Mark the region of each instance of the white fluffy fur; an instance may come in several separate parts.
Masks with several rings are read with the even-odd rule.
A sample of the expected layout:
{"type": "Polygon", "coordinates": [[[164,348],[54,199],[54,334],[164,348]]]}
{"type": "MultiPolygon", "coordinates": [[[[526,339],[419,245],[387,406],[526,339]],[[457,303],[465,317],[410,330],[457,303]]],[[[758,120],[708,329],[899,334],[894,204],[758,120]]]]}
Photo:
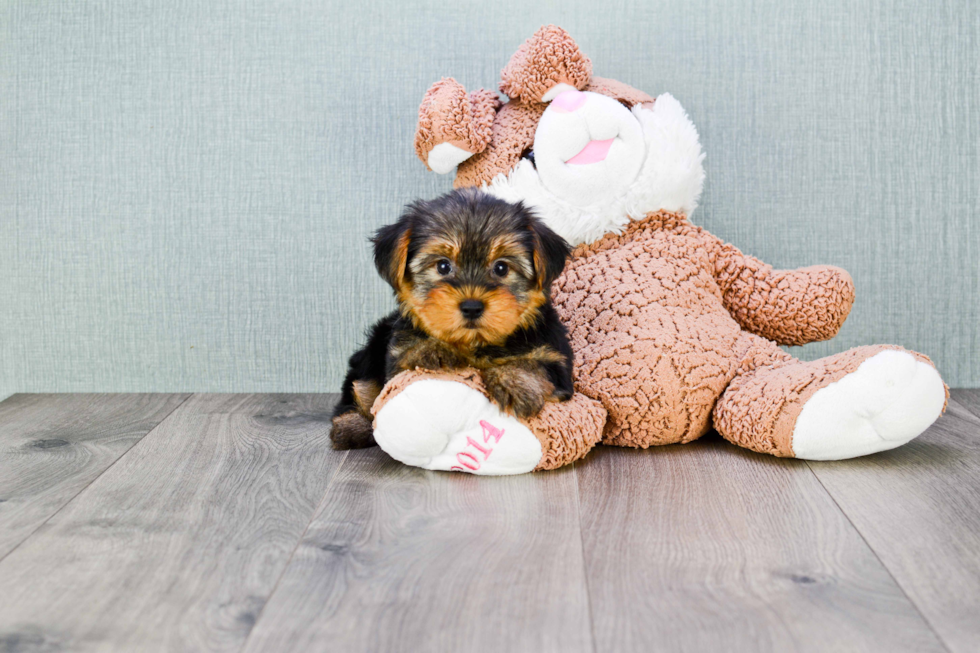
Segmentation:
{"type": "Polygon", "coordinates": [[[658,97],[652,109],[634,105],[632,112],[642,126],[646,148],[643,165],[636,179],[621,198],[583,207],[571,205],[545,188],[532,164],[524,159],[508,174],[500,174],[482,188],[488,192],[506,201],[522,201],[537,212],[546,224],[573,245],[593,242],[610,232],[619,232],[629,221],[658,210],[680,212],[690,216],[696,207],[703,187],[704,174],[702,153],[697,130],[678,101],[666,92],[658,97]]]}

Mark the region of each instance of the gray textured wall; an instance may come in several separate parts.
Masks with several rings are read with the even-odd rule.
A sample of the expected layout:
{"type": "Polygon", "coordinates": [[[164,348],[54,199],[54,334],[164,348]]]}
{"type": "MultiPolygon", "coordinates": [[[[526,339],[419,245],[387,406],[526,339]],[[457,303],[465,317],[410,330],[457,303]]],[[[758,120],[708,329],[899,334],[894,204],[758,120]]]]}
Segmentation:
{"type": "Polygon", "coordinates": [[[411,144],[417,105],[429,83],[451,74],[468,87],[493,86],[512,51],[541,24],[554,21],[572,32],[600,75],[617,78],[654,94],[669,90],[685,105],[702,132],[708,179],[696,222],[778,267],[828,262],[846,267],[855,278],[859,299],[839,338],[797,352],[808,358],[864,343],[895,342],[930,354],[951,385],[980,386],[980,71],[980,11],[971,0],[902,2],[746,0],[718,4],[689,0],[641,4],[571,0],[541,4],[507,0],[466,5],[286,0],[194,2],[0,0],[0,397],[12,391],[334,390],[361,331],[391,304],[370,263],[366,236],[414,196],[432,196],[450,187],[449,179],[430,174],[415,158],[411,144]]]}

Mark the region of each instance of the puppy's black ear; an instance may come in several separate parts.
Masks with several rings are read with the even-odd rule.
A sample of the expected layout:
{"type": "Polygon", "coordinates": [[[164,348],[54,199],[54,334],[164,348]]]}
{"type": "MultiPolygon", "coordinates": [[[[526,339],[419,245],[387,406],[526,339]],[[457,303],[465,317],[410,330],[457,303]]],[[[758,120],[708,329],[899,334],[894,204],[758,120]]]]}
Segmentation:
{"type": "Polygon", "coordinates": [[[401,288],[405,281],[408,249],[411,236],[411,218],[406,213],[395,223],[378,229],[371,240],[374,245],[374,259],[376,267],[381,277],[397,291],[401,288]]]}
{"type": "Polygon", "coordinates": [[[533,261],[538,282],[540,287],[545,290],[550,289],[552,283],[563,271],[567,258],[571,252],[571,248],[566,241],[537,218],[532,218],[530,222],[530,228],[534,237],[534,246],[533,261]]]}

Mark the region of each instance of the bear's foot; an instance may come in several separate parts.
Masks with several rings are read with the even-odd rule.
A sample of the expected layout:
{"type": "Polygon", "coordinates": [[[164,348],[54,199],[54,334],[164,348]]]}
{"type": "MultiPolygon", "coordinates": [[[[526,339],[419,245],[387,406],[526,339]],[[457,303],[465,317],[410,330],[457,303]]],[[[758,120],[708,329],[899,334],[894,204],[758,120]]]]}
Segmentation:
{"type": "Polygon", "coordinates": [[[514,417],[504,413],[481,392],[463,383],[448,380],[428,378],[413,382],[385,402],[375,414],[374,433],[378,445],[393,458],[408,465],[434,470],[458,471],[481,475],[505,475],[526,473],[535,470],[542,458],[542,445],[528,428],[514,417]]]}
{"type": "Polygon", "coordinates": [[[834,460],[852,458],[898,447],[925,431],[939,416],[945,407],[947,390],[936,369],[925,356],[889,345],[859,347],[811,362],[802,362],[785,356],[736,376],[713,408],[713,422],[719,433],[734,444],[756,451],[778,456],[817,460],[834,460]]]}
{"type": "Polygon", "coordinates": [[[857,457],[898,447],[922,433],[940,416],[945,404],[947,391],[935,367],[905,351],[884,350],[863,361],[856,370],[814,393],[801,408],[792,436],[792,447],[795,457],[812,460],[833,460],[857,457]]]}

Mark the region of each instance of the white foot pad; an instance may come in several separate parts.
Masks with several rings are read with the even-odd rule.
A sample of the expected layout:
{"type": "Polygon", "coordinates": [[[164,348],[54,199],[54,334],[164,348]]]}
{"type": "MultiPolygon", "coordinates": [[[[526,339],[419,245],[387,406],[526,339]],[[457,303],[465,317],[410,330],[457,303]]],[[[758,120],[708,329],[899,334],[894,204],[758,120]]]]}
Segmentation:
{"type": "Polygon", "coordinates": [[[944,384],[935,368],[906,352],[886,349],[865,361],[855,371],[815,393],[803,407],[794,429],[792,446],[796,458],[814,460],[836,460],[856,457],[894,448],[906,443],[926,430],[939,416],[945,401],[944,384]]]}
{"type": "Polygon", "coordinates": [[[538,439],[515,418],[502,412],[481,393],[461,383],[435,379],[415,381],[387,403],[376,415],[374,436],[379,446],[393,458],[405,464],[432,470],[451,470],[483,475],[500,475],[519,474],[533,471],[543,454],[538,439]]]}

